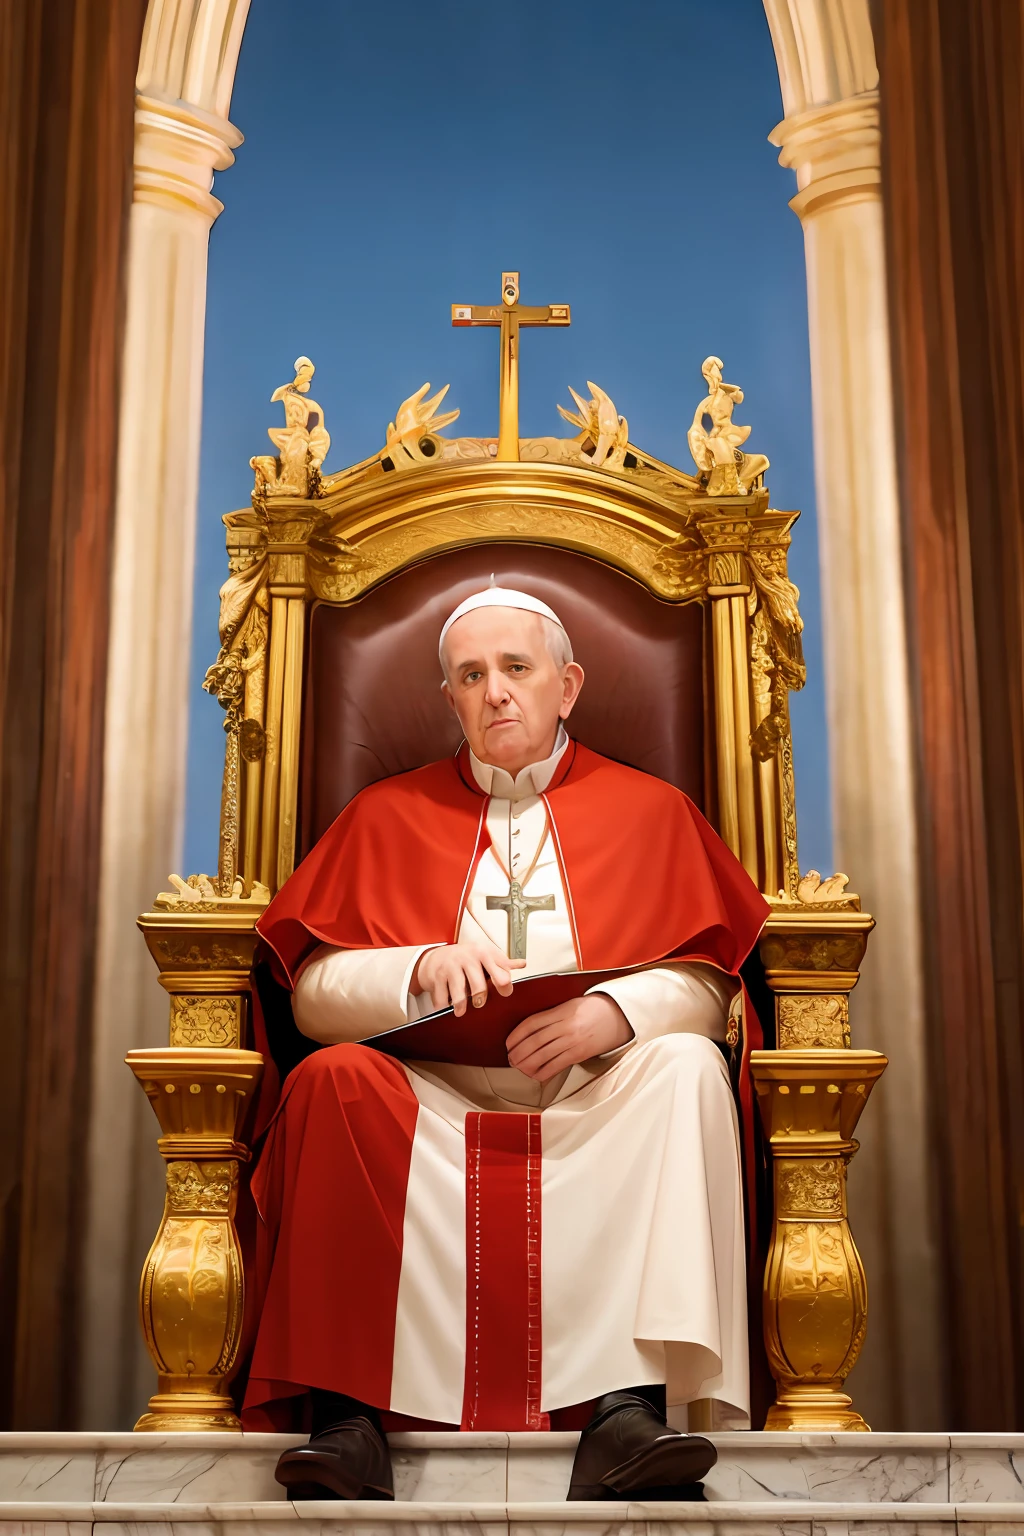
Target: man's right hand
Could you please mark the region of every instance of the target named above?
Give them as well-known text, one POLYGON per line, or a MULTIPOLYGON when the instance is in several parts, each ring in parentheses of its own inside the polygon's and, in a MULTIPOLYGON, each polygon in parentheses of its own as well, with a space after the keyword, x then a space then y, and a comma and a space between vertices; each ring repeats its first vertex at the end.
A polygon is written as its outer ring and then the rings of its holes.
POLYGON ((455 1016, 463 1016, 470 1001, 474 1007, 482 1007, 486 1000, 489 982, 501 996, 510 996, 513 989, 513 972, 525 966, 525 959, 510 959, 496 945, 485 939, 437 947, 427 952, 420 958, 412 979, 411 990, 414 994, 429 992, 435 1011, 453 1005, 455 1016))

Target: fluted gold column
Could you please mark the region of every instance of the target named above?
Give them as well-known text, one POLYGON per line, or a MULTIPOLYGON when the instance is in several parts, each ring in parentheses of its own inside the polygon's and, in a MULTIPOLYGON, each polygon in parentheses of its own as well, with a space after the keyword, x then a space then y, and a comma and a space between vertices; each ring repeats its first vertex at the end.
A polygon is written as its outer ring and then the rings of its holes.
POLYGON ((761 941, 761 955, 775 1000, 778 1049, 753 1052, 751 1065, 761 1116, 773 1163, 774 1217, 763 1291, 764 1340, 778 1391, 764 1428, 829 1433, 869 1428, 845 1390, 845 1379, 856 1362, 867 1328, 867 1283, 848 1219, 846 1193, 848 1163, 859 1146, 852 1136, 870 1093, 888 1062, 880 1052, 850 1050, 848 1001, 874 920, 855 908, 853 897, 832 903, 792 902, 776 904, 761 941))

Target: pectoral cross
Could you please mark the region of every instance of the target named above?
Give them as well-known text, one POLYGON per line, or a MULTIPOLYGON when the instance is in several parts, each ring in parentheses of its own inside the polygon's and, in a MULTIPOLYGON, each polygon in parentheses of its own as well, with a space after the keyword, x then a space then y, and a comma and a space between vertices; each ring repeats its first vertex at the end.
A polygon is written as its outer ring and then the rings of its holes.
POLYGON ((498 461, 519 461, 519 415, 518 384, 519 326, 568 326, 571 322, 569 305, 527 306, 519 304, 519 272, 503 272, 502 277, 502 300, 499 306, 452 305, 452 326, 500 326, 500 385, 497 457, 498 461))
POLYGON ((553 895, 529 898, 524 896, 520 882, 512 879, 507 897, 487 896, 486 901, 487 910, 505 910, 508 918, 507 952, 509 959, 526 959, 527 921, 533 911, 555 911, 555 899, 553 895))

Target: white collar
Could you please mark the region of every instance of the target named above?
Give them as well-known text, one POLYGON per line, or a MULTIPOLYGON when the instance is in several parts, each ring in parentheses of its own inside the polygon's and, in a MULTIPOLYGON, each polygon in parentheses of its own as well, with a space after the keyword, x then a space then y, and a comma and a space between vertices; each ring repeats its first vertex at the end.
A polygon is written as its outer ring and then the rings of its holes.
POLYGON ((569 739, 564 727, 560 723, 553 752, 543 761, 524 767, 516 776, 514 781, 509 773, 500 767, 484 763, 469 749, 470 765, 476 782, 485 793, 495 798, 517 801, 542 794, 551 782, 560 761, 569 744, 569 739))

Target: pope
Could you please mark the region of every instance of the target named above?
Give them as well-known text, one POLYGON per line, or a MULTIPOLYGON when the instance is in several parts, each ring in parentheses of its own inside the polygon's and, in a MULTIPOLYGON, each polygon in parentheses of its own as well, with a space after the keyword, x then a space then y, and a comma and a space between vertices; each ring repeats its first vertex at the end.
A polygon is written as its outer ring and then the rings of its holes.
POLYGON ((379 782, 357 794, 270 905, 259 925, 275 987, 288 989, 295 1023, 314 1048, 287 1074, 252 1180, 259 1225, 253 1304, 260 1314, 242 1418, 247 1430, 310 1428, 310 1442, 281 1456, 276 1475, 294 1498, 393 1498, 385 1426, 512 1431, 584 1424, 567 1497, 571 1499, 695 1496, 716 1455, 710 1441, 667 1427, 695 1399, 710 1399, 720 1428, 749 1422, 742 1152, 727 1056, 737 1043, 741 968, 768 911, 744 870, 687 798, 667 783, 590 751, 565 729, 584 679, 558 615, 531 594, 492 587, 459 604, 440 633, 443 692, 465 735, 456 757, 379 782), (460 1017, 527 976, 578 971, 624 972, 513 1027, 502 1068, 398 1061, 360 1042, 449 1006, 460 1017))

